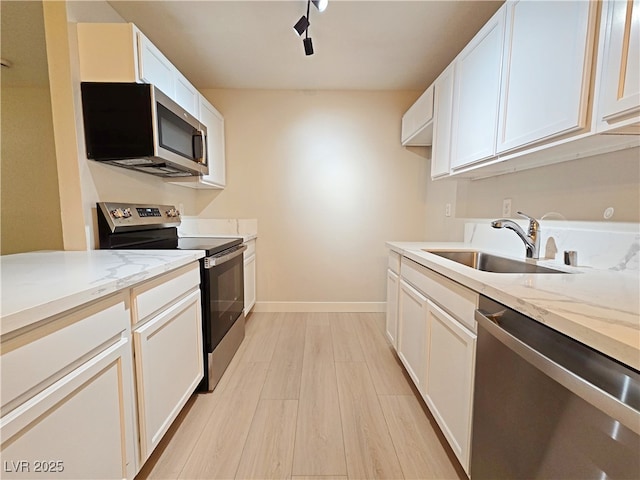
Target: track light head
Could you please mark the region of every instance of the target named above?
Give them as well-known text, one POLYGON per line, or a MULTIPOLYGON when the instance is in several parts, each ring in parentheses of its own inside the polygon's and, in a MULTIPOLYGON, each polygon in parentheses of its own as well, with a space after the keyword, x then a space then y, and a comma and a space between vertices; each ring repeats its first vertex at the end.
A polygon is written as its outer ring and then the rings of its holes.
POLYGON ((305 52, 305 55, 308 56, 313 55, 314 52, 312 43, 312 39, 307 37, 303 39, 303 43, 305 52))
POLYGON ((299 36, 302 36, 305 32, 309 26, 310 24, 306 16, 304 14, 293 27, 296 32, 299 36))
POLYGON ((327 8, 328 4, 328 0, 311 0, 314 5, 318 10, 320 12, 322 12, 327 8))

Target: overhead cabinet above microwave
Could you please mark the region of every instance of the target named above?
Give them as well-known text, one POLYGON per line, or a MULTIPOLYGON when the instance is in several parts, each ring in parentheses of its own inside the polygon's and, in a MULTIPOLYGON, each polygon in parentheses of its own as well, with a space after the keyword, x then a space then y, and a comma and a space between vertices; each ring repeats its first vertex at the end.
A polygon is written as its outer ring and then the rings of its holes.
POLYGON ((193 188, 225 188, 225 165, 224 118, 188 80, 146 36, 133 23, 77 23, 80 76, 82 82, 115 82, 151 84, 200 122, 207 130, 208 138, 205 144, 208 160, 208 172, 198 176, 165 178, 165 181, 193 188))

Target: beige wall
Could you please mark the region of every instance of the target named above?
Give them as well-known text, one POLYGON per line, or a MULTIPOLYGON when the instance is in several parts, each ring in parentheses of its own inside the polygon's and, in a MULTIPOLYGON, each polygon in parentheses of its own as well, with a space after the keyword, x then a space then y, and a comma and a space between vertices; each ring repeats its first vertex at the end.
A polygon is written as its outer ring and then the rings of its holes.
POLYGON ((258 301, 281 302, 381 302, 385 301, 386 239, 419 240, 426 235, 426 183, 428 162, 422 157, 400 147, 400 117, 417 95, 413 92, 345 92, 207 90, 203 92, 225 117, 227 172, 227 188, 219 192, 199 192, 198 215, 204 218, 258 218, 257 287, 258 301))
POLYGON ((51 103, 47 70, 47 62, 42 4, 38 2, 4 2, 2 4, 2 57, 11 60, 14 65, 11 69, 2 68, 1 94, 0 189, 0 254, 7 254, 46 249, 61 249, 63 245, 55 146, 54 142, 51 103))
MULTIPOLYGON (((614 207, 614 216, 607 221, 640 223, 640 149, 635 148, 475 181, 457 180, 428 180, 428 240, 462 240, 464 218, 497 218, 502 216, 503 198, 512 198, 512 217, 516 217, 519 210, 538 218, 551 213, 558 213, 569 221, 604 221, 604 211, 609 207, 614 207), (444 215, 445 203, 452 203, 456 218, 446 219, 444 215)), ((546 218, 557 219, 561 217, 552 215, 546 218)))

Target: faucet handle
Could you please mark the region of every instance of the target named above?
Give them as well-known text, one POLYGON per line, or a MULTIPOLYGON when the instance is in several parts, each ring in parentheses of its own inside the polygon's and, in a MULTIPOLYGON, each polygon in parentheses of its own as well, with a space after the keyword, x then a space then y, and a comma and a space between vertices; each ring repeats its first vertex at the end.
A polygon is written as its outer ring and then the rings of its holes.
POLYGON ((517 214, 524 218, 527 218, 529 221, 529 233, 530 235, 539 229, 539 223, 535 218, 528 215, 518 210, 517 214))

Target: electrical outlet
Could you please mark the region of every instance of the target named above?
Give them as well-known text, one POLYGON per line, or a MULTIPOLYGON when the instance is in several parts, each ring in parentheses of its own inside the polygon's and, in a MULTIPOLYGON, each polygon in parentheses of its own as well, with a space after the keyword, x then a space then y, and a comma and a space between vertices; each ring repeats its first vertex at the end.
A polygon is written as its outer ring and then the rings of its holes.
POLYGON ((511 212, 512 200, 511 198, 506 198, 503 200, 502 215, 504 217, 509 217, 511 216, 511 212))
POLYGON ((448 202, 445 206, 445 217, 451 217, 451 204, 449 203, 448 202))

